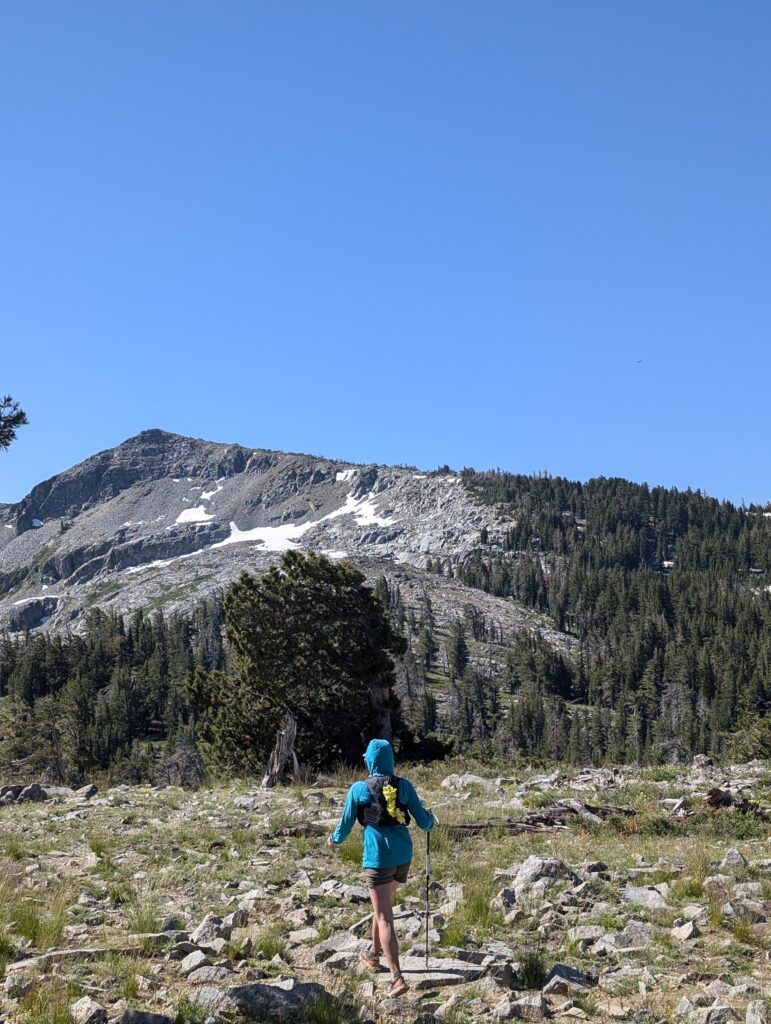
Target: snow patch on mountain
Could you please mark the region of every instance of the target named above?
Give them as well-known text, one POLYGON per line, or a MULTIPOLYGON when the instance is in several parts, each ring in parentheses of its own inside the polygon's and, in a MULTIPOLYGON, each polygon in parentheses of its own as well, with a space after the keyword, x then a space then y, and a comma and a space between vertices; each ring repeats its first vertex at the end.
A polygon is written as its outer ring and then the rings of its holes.
POLYGON ((315 526, 317 522, 311 522, 303 524, 285 524, 274 527, 258 527, 243 531, 238 528, 235 522, 231 521, 230 525, 231 533, 229 537, 212 545, 211 549, 215 549, 242 542, 256 542, 264 546, 262 550, 274 552, 282 552, 298 547, 297 541, 310 529, 315 526))
POLYGON ((127 575, 142 572, 148 569, 153 569, 165 567, 174 563, 194 557, 207 549, 203 548, 198 550, 181 554, 165 559, 158 559, 138 565, 125 568, 122 572, 127 575))
POLYGON ((223 484, 218 480, 215 490, 207 491, 202 491, 200 497, 201 501, 207 501, 214 497, 217 493, 223 489, 223 484))
POLYGON ((177 524, 192 523, 202 523, 213 520, 214 515, 206 513, 203 505, 189 508, 182 511, 175 521, 177 524))
POLYGON ((348 495, 345 504, 340 508, 323 517, 319 522, 325 522, 348 514, 352 515, 360 525, 375 525, 384 526, 389 525, 394 521, 392 517, 387 518, 379 516, 371 495, 365 495, 359 499, 355 499, 352 495, 348 495))
POLYGON ((234 521, 230 523, 231 533, 229 537, 212 545, 212 549, 243 542, 256 542, 263 545, 262 551, 281 552, 298 547, 300 539, 310 530, 324 523, 343 516, 351 515, 359 525, 366 526, 374 525, 383 526, 390 525, 393 521, 392 517, 386 518, 379 516, 371 495, 365 495, 358 499, 349 494, 343 506, 318 519, 299 524, 283 524, 278 526, 258 527, 246 530, 240 530, 234 521))

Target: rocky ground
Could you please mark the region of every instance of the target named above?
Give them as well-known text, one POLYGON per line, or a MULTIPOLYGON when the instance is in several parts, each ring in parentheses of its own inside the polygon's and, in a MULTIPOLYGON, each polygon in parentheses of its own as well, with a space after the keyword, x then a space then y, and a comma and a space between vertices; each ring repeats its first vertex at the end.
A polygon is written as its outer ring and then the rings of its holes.
POLYGON ((386 997, 388 974, 374 976, 360 966, 370 920, 355 835, 337 852, 323 844, 339 814, 351 775, 265 792, 246 784, 207 788, 192 794, 175 788, 119 787, 98 792, 0 788, 0 1021, 54 1024, 158 1024, 276 1019, 332 1024, 337 1021, 418 1022, 558 1018, 716 1024, 745 1018, 748 1024, 768 1024, 771 992, 771 821, 763 809, 771 800, 771 765, 759 762, 723 768, 701 763, 684 768, 565 771, 508 770, 507 775, 455 763, 411 768, 409 774, 443 823, 433 836, 429 967, 424 960, 423 845, 420 834, 410 882, 400 890, 396 921, 410 994, 395 1001, 386 997))

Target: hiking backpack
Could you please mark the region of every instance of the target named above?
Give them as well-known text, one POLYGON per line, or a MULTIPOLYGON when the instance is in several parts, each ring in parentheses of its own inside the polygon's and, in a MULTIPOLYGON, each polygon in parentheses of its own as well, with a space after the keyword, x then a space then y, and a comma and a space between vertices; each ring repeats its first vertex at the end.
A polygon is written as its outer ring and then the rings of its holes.
POLYGON ((370 825, 391 826, 400 824, 409 825, 411 819, 406 805, 398 799, 399 776, 388 776, 370 776, 365 782, 370 793, 370 802, 357 808, 357 819, 362 826, 370 825))

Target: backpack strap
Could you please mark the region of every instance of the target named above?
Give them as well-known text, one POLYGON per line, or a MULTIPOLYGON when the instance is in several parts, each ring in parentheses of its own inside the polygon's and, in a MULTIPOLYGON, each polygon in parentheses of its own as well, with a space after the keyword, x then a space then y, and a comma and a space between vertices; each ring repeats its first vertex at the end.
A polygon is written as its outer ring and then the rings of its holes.
POLYGON ((369 776, 365 782, 370 794, 370 800, 365 804, 360 804, 357 808, 357 819, 362 826, 371 825, 378 825, 391 826, 398 824, 408 825, 411 819, 406 805, 399 800, 398 793, 400 778, 394 775, 387 776, 369 776), (384 791, 388 786, 396 790, 397 796, 393 808, 398 814, 392 813, 384 791))

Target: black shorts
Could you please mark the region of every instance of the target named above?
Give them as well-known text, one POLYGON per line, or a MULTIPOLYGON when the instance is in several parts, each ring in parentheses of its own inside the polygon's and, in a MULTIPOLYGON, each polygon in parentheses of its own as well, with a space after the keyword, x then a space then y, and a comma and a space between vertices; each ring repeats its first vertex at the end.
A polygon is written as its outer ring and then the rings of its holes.
POLYGON ((368 887, 373 888, 393 882, 397 882, 401 884, 406 883, 411 861, 402 865, 393 867, 373 868, 364 868, 368 887))

